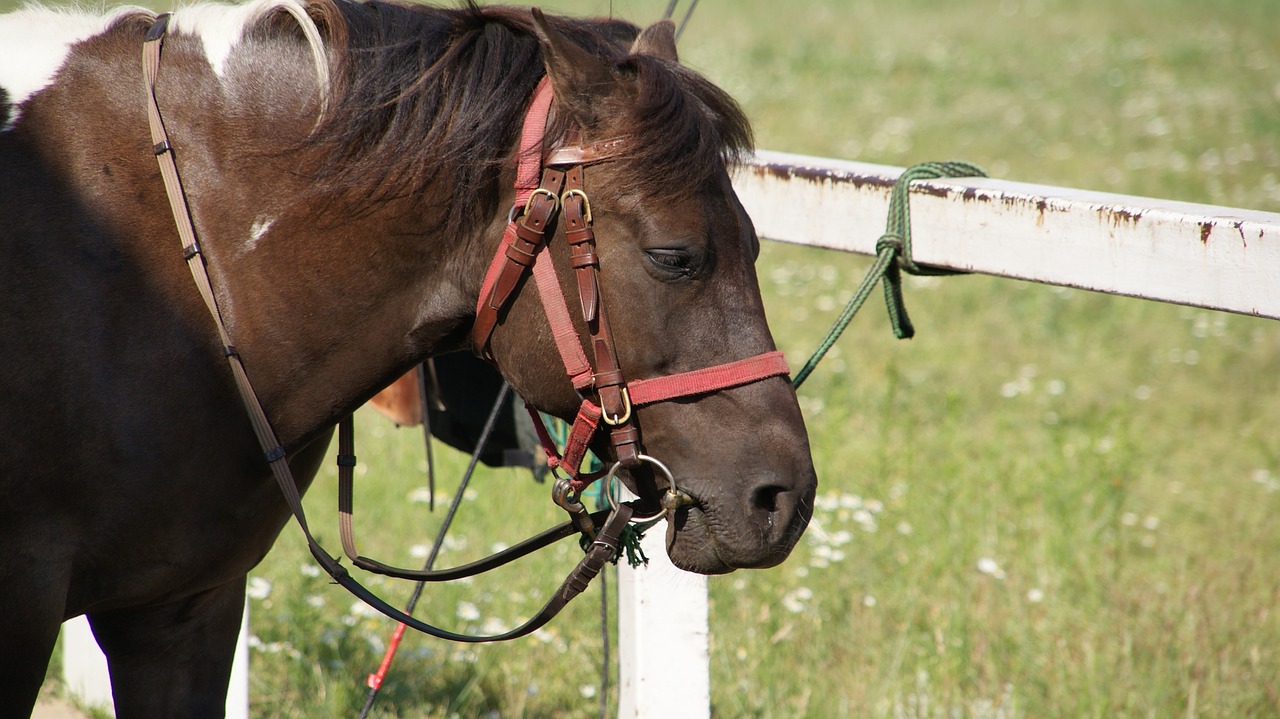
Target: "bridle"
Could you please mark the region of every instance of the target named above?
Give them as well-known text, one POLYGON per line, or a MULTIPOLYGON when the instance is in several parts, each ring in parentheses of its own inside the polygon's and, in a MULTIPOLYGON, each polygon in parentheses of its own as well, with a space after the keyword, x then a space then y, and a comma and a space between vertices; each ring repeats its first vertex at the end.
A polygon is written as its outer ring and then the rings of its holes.
POLYGON ((658 460, 643 454, 633 409, 647 404, 718 391, 790 373, 780 352, 776 351, 709 368, 647 380, 624 381, 600 296, 590 205, 582 180, 585 166, 616 158, 617 142, 559 147, 544 155, 542 140, 552 99, 549 81, 542 79, 525 118, 518 161, 515 204, 497 254, 485 278, 472 335, 477 352, 489 358, 488 341, 527 271, 532 271, 566 371, 580 396, 593 391, 599 402, 584 396, 563 455, 557 451, 540 419, 535 415, 549 465, 567 473, 554 484, 553 499, 570 514, 570 520, 490 557, 453 569, 424 571, 391 567, 358 554, 353 535, 353 427, 350 415, 339 423, 339 530, 344 551, 356 567, 388 576, 419 581, 452 581, 496 568, 574 534, 583 534, 586 553, 539 612, 521 626, 493 637, 465 635, 430 625, 388 604, 360 584, 311 534, 287 457, 248 379, 241 356, 232 343, 218 307, 156 96, 156 83, 170 14, 157 15, 143 43, 143 74, 153 146, 186 261, 198 289, 215 324, 236 385, 269 467, 317 562, 339 584, 383 614, 414 629, 436 637, 461 642, 501 641, 528 635, 548 622, 600 572, 606 562, 616 561, 620 542, 635 512, 631 505, 614 503, 611 509, 588 513, 577 496, 590 481, 648 462, 668 479, 661 515, 693 499, 678 490, 672 473, 658 460), (587 361, 546 249, 547 232, 561 209, 583 313, 596 359, 595 368, 587 361), (585 476, 578 468, 602 423, 607 426, 618 460, 608 472, 585 476))
POLYGON ((531 410, 550 467, 564 472, 553 494, 562 507, 595 479, 649 462, 669 481, 661 503, 666 512, 695 500, 677 488, 672 474, 659 460, 644 454, 634 409, 649 404, 715 392, 790 373, 781 351, 771 351, 712 367, 649 379, 625 381, 600 289, 599 266, 589 198, 584 188, 585 167, 624 158, 627 139, 616 139, 590 144, 569 144, 548 150, 542 146, 553 94, 549 80, 544 75, 525 114, 515 185, 516 194, 504 235, 481 287, 471 339, 476 353, 494 362, 488 344, 504 310, 509 306, 526 274, 532 274, 564 368, 581 401, 562 455, 556 448, 538 414, 531 410), (548 239, 559 212, 578 291, 578 303, 587 335, 579 337, 548 250, 548 239), (606 430, 617 460, 608 471, 584 474, 579 467, 593 439, 606 430), (588 361, 582 345, 593 348, 594 366, 588 361))

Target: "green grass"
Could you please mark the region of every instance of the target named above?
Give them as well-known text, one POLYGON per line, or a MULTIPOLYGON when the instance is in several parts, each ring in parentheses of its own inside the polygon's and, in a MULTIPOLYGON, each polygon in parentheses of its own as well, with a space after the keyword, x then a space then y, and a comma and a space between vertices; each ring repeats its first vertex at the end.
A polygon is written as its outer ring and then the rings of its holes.
MULTIPOLYGON (((1280 327, 1270 321, 982 277, 909 280, 906 300, 919 333, 910 343, 892 340, 881 310, 871 302, 801 393, 821 482, 815 526, 784 566, 711 579, 712 699, 716 717, 1268 717, 1280 715, 1280 494, 1280 327)), ((925 160, 966 159, 1008 179, 1280 211, 1280 55, 1273 3, 1244 0, 981 0, 973 3, 721 0, 701 3, 681 45, 686 61, 729 89, 753 117, 760 147, 904 166, 925 160)), ((376 717, 580 717, 595 712, 594 668, 602 655, 594 590, 537 638, 500 646, 462 647, 418 637, 406 638, 376 717)), ((363 702, 363 677, 376 667, 390 624, 353 610, 350 597, 302 569, 311 561, 293 527, 254 575, 270 582, 270 595, 253 601, 253 712, 258 717, 354 716, 363 702)), ((410 546, 428 543, 440 518, 405 500, 423 481, 417 436, 365 415, 359 454, 375 466, 362 480, 357 519, 370 555, 411 564, 410 546)), ((766 243, 759 266, 772 328, 794 366, 804 360, 865 270, 864 258, 766 243)), ((574 560, 566 546, 500 576, 430 590, 418 613, 455 627, 479 628, 489 616, 511 623, 534 611, 574 560)), ((514 470, 478 476, 445 564, 464 561, 558 519, 542 488, 514 470)), ((659 16, 665 1, 548 2, 546 6, 644 20, 659 16)), ((308 498, 314 526, 331 527, 334 480, 328 469, 308 498)), ((441 469, 456 478, 464 460, 450 453, 441 469)), ((410 588, 375 582, 395 598, 410 588)))

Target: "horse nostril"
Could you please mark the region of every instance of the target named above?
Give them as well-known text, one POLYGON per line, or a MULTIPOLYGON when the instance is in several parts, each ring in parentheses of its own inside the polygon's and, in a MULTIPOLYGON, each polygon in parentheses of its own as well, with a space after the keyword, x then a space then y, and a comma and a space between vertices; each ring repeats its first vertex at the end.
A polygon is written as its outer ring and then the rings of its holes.
POLYGON ((776 485, 766 485, 755 490, 752 497, 752 502, 755 507, 771 514, 778 510, 778 498, 786 489, 776 485))

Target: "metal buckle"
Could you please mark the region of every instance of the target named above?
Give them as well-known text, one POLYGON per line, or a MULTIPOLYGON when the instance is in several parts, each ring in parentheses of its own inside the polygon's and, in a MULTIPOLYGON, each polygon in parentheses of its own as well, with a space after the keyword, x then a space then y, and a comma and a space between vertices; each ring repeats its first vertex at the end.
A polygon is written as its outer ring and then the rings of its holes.
POLYGON ((593 542, 597 533, 595 528, 585 507, 581 502, 578 494, 571 491, 569 478, 559 478, 554 483, 552 489, 553 501, 568 513, 577 530, 593 542))
POLYGON ((581 197, 584 208, 584 219, 586 224, 590 224, 593 222, 591 209, 589 199, 586 193, 580 189, 574 188, 565 191, 559 199, 561 207, 566 206, 568 198, 575 195, 581 197))
MULTIPOLYGON (((632 412, 632 407, 627 386, 620 387, 620 389, 624 404, 624 411, 620 417, 611 417, 604 411, 602 406, 601 418, 607 425, 614 426, 618 426, 625 423, 631 418, 632 412)), ((641 455, 642 459, 645 456, 641 455)))
POLYGON ((535 197, 541 194, 548 196, 551 200, 553 204, 553 212, 558 210, 560 206, 560 197, 550 190, 540 187, 532 192, 526 202, 522 214, 527 214, 535 197))

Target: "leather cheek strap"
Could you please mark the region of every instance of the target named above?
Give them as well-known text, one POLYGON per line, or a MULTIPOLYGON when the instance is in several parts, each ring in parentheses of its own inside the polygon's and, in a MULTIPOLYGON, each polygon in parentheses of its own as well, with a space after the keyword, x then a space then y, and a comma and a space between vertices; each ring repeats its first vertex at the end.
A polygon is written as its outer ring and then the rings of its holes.
POLYGON ((541 185, 529 195, 523 208, 513 208, 513 217, 504 232, 501 246, 489 268, 482 289, 472 330, 472 341, 475 351, 483 357, 491 359, 488 345, 502 312, 511 300, 523 277, 530 271, 546 241, 546 232, 558 209, 559 195, 564 183, 564 172, 548 168, 543 174, 541 185), (523 210, 518 217, 514 216, 517 210, 523 210))

